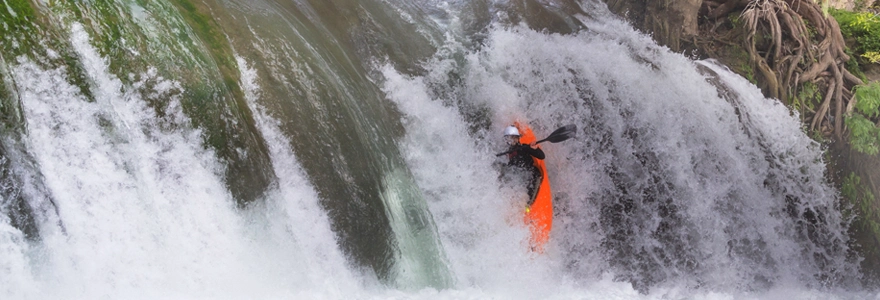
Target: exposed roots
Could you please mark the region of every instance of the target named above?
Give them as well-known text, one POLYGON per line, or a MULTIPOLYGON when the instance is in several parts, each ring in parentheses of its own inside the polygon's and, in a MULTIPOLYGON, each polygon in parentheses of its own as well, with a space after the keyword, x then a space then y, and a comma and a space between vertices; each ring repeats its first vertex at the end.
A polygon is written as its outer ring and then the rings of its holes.
POLYGON ((789 105, 802 85, 809 82, 821 87, 826 87, 824 100, 814 115, 802 115, 805 121, 811 119, 810 131, 818 130, 838 138, 844 136, 843 115, 852 109, 854 104, 851 89, 863 82, 844 68, 844 64, 851 58, 845 53, 845 43, 838 24, 833 18, 824 14, 818 4, 809 0, 713 0, 704 2, 700 13, 709 20, 719 19, 741 10, 740 17, 744 22, 746 32, 742 45, 748 55, 752 68, 757 71, 758 81, 767 96, 779 99, 789 105))

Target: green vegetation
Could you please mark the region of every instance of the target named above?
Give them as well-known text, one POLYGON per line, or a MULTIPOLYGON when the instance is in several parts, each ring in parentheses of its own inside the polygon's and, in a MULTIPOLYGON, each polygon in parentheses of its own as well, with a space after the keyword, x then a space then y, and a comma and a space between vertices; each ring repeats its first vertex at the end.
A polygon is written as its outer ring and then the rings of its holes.
POLYGON ((880 83, 875 82, 868 85, 857 86, 855 89, 855 96, 858 100, 855 107, 859 112, 871 118, 875 118, 880 116, 880 98, 880 83))
POLYGON ((869 53, 863 54, 862 56, 867 59, 872 63, 880 63, 880 52, 871 52, 869 53))
POLYGON ((740 14, 729 14, 727 17, 732 27, 737 28, 744 28, 745 25, 743 20, 740 14))
MULTIPOLYGON (((841 32, 846 39, 849 47, 847 54, 854 58, 847 63, 847 70, 866 81, 864 74, 859 69, 859 64, 880 63, 880 17, 868 12, 854 12, 831 9, 830 13, 840 25, 841 32)), ((856 100, 855 110, 852 115, 847 117, 845 122, 850 131, 850 143, 854 149, 865 154, 876 155, 880 150, 880 131, 875 122, 880 115, 880 84, 874 83, 855 87, 854 96, 856 100)))
MULTIPOLYGON (((142 69, 144 62, 136 56, 132 56, 127 48, 145 48, 141 45, 134 47, 130 43, 137 43, 144 38, 134 37, 137 33, 125 29, 130 28, 130 18, 128 14, 117 9, 112 2, 105 0, 96 0, 87 5, 82 5, 76 2, 66 2, 61 6, 73 12, 75 22, 82 22, 84 29, 89 31, 92 43, 100 53, 110 64, 110 69, 115 71, 120 70, 142 69)), ((118 76, 121 80, 126 81, 125 76, 118 76)))
POLYGON ((5 63, 0 60, 0 134, 4 133, 6 129, 10 129, 15 127, 15 124, 21 124, 22 117, 20 109, 17 105, 17 100, 13 98, 14 96, 13 92, 9 86, 4 82, 8 79, 2 77, 10 76, 6 70, 5 63))
POLYGON ((198 57, 206 64, 211 64, 219 70, 220 80, 216 88, 222 92, 219 96, 212 90, 194 90, 195 95, 185 95, 193 102, 184 102, 184 109, 191 117, 194 125, 203 126, 209 129, 205 142, 217 150, 218 156, 230 163, 227 172, 227 185, 241 206, 259 197, 268 185, 271 176, 260 167, 269 164, 266 146, 260 137, 251 133, 256 131, 252 114, 245 101, 244 93, 239 86, 240 75, 231 44, 212 13, 212 9, 205 4, 186 0, 171 0, 174 6, 205 48, 209 57, 198 57))
MULTIPOLYGON (((880 18, 870 13, 864 12, 860 13, 841 10, 830 10, 831 15, 840 23, 841 32, 847 40, 848 47, 847 54, 854 58, 847 62, 846 68, 852 73, 860 77, 863 81, 867 81, 864 74, 860 71, 859 63, 877 63, 880 58, 880 18)), ((880 114, 880 86, 876 83, 869 84, 855 87, 854 99, 856 103, 854 112, 845 118, 845 123, 850 131, 850 144, 853 149, 859 152, 875 156, 880 150, 880 130, 874 121, 880 114)))
MULTIPOLYGON (((63 70, 71 82, 79 88, 82 95, 89 99, 94 99, 87 85, 86 74, 79 64, 75 54, 70 51, 67 41, 56 27, 37 9, 28 0, 5 0, 6 7, 0 10, 0 56, 8 64, 12 64, 22 57, 45 68, 57 68, 64 65, 63 70)), ((10 99, 4 97, 4 107, 12 104, 5 102, 10 99)))
MULTIPOLYGON (((854 222, 855 229, 861 230, 870 236, 875 238, 880 238, 880 223, 877 222, 880 220, 880 208, 877 207, 874 195, 871 192, 861 181, 860 177, 851 172, 844 180, 841 189, 841 195, 853 205, 854 213, 857 217, 854 222)), ((876 253, 878 249, 866 246, 865 250, 876 253)))
POLYGON ((191 1, 173 0, 172 2, 180 8, 180 13, 210 53, 212 59, 217 66, 223 78, 224 83, 238 99, 243 98, 243 92, 238 88, 239 76, 238 66, 235 60, 231 46, 226 36, 220 29, 220 27, 216 20, 209 15, 209 9, 196 7, 191 1))
POLYGON ((846 118, 845 122, 850 131, 850 145, 857 151, 871 155, 876 155, 880 150, 880 129, 868 118, 875 118, 880 117, 880 83, 875 82, 868 85, 857 86, 855 90, 855 97, 856 101, 855 110, 852 115, 846 118))
POLYGON ((745 78, 753 84, 757 85, 757 80, 755 76, 755 72, 749 59, 749 55, 747 51, 743 48, 739 46, 731 46, 728 50, 732 63, 731 65, 733 70, 745 78))
MULTIPOLYGON (((75 47, 71 44, 73 28, 80 26, 88 36, 88 43, 99 53, 109 72, 131 89, 125 92, 138 92, 160 119, 165 119, 169 104, 178 101, 191 126, 202 129, 204 146, 215 149, 221 160, 228 162, 227 182, 235 198, 242 201, 254 200, 270 181, 259 166, 267 164, 267 151, 259 136, 254 134, 254 123, 239 85, 239 71, 230 43, 218 22, 212 15, 216 10, 199 1, 182 0, 160 1, 135 0, 129 1, 97 0, 86 1, 66 0, 45 2, 22 0, 5 0, 0 12, 0 67, 15 67, 22 59, 48 70, 62 70, 71 84, 77 86, 87 101, 94 101, 92 82, 75 47), (180 90, 158 93, 153 89, 160 77, 179 83, 180 90)), ((0 70, 0 95, 0 129, 24 129, 23 122, 14 115, 19 109, 11 76, 11 70, 0 70)), ((171 129, 179 124, 174 121, 161 124, 171 129)), ((108 122, 105 130, 114 130, 108 122)))
POLYGON ((807 82, 802 85, 800 90, 791 102, 792 109, 798 111, 803 112, 804 110, 808 110, 813 111, 818 103, 822 100, 819 91, 817 87, 813 82, 807 82))
POLYGON ((872 155, 876 155, 878 152, 878 145, 880 145, 880 130, 869 120, 860 114, 855 114, 851 117, 847 117, 845 122, 850 131, 850 143, 853 149, 862 153, 872 155))
POLYGON ((852 49, 856 57, 865 61, 876 63, 880 57, 880 17, 868 12, 853 12, 831 9, 830 14, 836 19, 840 26, 843 36, 853 40, 847 43, 852 45, 852 49))
POLYGON ((36 41, 30 38, 30 35, 21 35, 22 33, 33 32, 37 32, 36 12, 27 0, 12 0, 7 2, 7 9, 0 9, 0 21, 2 21, 2 26, 0 26, 0 37, 2 37, 2 43, 0 43, 0 51, 5 54, 10 54, 18 55, 27 53, 26 49, 32 49, 36 45, 36 41))

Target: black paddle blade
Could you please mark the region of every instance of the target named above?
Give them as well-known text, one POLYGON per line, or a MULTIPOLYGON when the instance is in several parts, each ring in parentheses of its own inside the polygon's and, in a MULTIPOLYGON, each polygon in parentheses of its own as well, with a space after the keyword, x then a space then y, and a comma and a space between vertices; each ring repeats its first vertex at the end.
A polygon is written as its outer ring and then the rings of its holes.
POLYGON ((559 128, 554 131, 546 138, 542 140, 537 142, 538 143, 545 142, 543 141, 548 141, 552 143, 556 143, 564 141, 576 136, 577 128, 576 124, 569 124, 559 128))

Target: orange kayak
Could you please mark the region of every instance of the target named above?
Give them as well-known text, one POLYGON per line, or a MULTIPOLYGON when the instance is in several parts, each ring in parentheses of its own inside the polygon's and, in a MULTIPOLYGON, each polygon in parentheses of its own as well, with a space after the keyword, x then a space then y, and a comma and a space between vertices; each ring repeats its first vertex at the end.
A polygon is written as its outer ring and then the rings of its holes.
MULTIPOLYGON (((541 171, 541 181, 534 201, 531 206, 527 208, 524 217, 524 222, 529 227, 531 235, 530 240, 530 247, 533 252, 543 253, 545 244, 549 240, 549 236, 552 226, 553 213, 552 194, 544 160, 533 159, 535 166, 541 171)), ((519 143, 528 144, 537 140, 532 130, 526 125, 517 122, 513 124, 519 131, 521 135, 519 143)))

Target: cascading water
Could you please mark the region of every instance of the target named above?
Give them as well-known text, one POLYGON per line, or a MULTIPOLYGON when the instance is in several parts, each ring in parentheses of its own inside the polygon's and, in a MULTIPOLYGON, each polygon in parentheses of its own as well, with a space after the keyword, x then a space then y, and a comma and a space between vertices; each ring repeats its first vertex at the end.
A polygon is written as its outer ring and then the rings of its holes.
MULTIPOLYGON (((588 29, 573 35, 546 34, 520 26, 500 26, 488 29, 484 48, 473 51, 451 40, 428 65, 428 75, 411 77, 386 68, 386 92, 403 110, 409 134, 403 147, 422 187, 426 192, 459 281, 485 287, 496 279, 477 276, 488 265, 483 257, 472 258, 472 252, 509 251, 516 246, 498 244, 493 238, 504 224, 499 215, 513 215, 524 200, 517 201, 517 191, 499 190, 491 153, 502 150, 501 129, 514 121, 527 121, 545 135, 559 126, 573 122, 583 129, 579 139, 545 147, 551 183, 557 196, 551 262, 540 261, 537 266, 502 260, 500 269, 518 266, 529 268, 556 265, 551 274, 537 273, 522 279, 501 277, 503 282, 518 282, 528 287, 535 278, 553 278, 564 272, 566 279, 591 281, 609 274, 645 293, 658 288, 704 289, 734 293, 792 286, 813 287, 848 286, 858 279, 857 263, 849 249, 846 233, 847 219, 842 215, 836 192, 826 183, 820 146, 805 136, 788 110, 773 99, 765 99, 753 85, 712 62, 697 62, 667 51, 605 13, 593 13, 578 20, 588 29)), ((504 241, 517 240, 516 233, 509 233, 504 241)))
POLYGON ((854 284, 860 274, 846 235, 848 223, 836 193, 825 180, 821 147, 804 135, 791 112, 715 62, 694 61, 654 44, 594 2, 474 1, 154 1, 34 2, 5 0, 0 15, 4 23, 0 58, 2 127, 0 145, 0 294, 11 299, 177 298, 182 299, 414 298, 615 299, 664 298, 839 298, 868 296, 854 284), (558 144, 544 144, 557 216, 547 252, 539 255, 526 250, 528 230, 521 225, 522 189, 499 181, 500 129, 516 120, 529 123, 540 137, 565 124, 578 124, 578 138, 558 144), (555 25, 557 30, 534 30, 525 24, 555 25))

